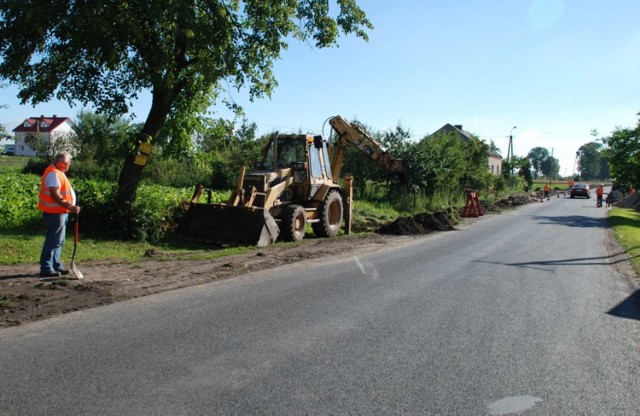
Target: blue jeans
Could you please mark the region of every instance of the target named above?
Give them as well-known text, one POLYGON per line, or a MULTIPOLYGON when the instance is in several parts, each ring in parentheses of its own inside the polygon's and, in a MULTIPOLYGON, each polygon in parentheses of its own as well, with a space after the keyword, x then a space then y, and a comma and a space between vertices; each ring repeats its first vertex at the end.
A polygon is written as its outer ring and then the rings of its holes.
POLYGON ((40 259, 40 269, 41 273, 47 273, 57 271, 63 269, 63 265, 61 259, 61 251, 65 240, 66 230, 66 225, 68 218, 68 214, 57 214, 43 213, 43 216, 46 228, 46 235, 40 259))

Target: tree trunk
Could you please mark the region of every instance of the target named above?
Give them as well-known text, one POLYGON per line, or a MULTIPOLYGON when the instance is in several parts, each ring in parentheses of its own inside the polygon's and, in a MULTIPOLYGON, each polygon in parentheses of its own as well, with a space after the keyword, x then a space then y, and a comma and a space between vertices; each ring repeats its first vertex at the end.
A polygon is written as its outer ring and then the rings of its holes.
POLYGON ((136 137, 135 149, 132 154, 127 155, 124 165, 120 173, 118 183, 118 188, 116 200, 117 208, 124 214, 131 213, 136 199, 138 186, 145 165, 136 164, 136 157, 140 143, 147 141, 151 144, 154 144, 167 118, 172 105, 172 101, 166 92, 154 92, 150 111, 142 130, 136 137))

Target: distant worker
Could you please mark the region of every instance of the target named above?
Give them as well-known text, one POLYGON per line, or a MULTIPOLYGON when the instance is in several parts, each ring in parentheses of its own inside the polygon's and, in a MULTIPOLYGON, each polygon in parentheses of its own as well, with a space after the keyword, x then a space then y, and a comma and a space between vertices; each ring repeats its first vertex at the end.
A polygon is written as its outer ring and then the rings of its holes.
POLYGON ((571 189, 575 184, 574 180, 572 179, 574 178, 570 178, 570 180, 568 182, 569 189, 571 189))
POLYGON ((612 205, 615 201, 615 196, 613 192, 611 190, 607 195, 606 200, 605 198, 606 207, 611 207, 612 205))
POLYGON ((604 185, 605 184, 600 184, 596 190, 597 202, 597 207, 602 207, 603 203, 604 185))
POLYGON ((548 199, 549 199, 550 191, 551 189, 549 183, 546 183, 544 187, 544 197, 548 199))

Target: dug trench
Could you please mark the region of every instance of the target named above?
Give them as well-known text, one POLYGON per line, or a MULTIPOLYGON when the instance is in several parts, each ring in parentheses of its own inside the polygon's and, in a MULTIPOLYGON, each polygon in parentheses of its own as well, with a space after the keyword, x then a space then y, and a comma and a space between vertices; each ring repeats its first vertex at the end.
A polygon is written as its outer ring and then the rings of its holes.
MULTIPOLYGON (((210 260, 178 260, 163 252, 150 250, 145 253, 144 259, 138 262, 97 261, 83 262, 78 265, 85 277, 81 280, 59 279, 48 283, 38 279, 38 264, 0 265, 0 328, 15 326, 52 317, 58 315, 190 286, 195 286, 302 261, 317 261, 320 253, 324 259, 352 256, 407 242, 429 233, 455 230, 460 212, 437 212, 432 214, 423 213, 410 217, 402 217, 374 229, 364 226, 353 235, 329 239, 319 238, 309 238, 295 244, 275 244, 270 246, 250 249, 246 252, 210 260)), ((496 212, 530 202, 529 196, 519 196, 483 205, 484 212, 496 212)))

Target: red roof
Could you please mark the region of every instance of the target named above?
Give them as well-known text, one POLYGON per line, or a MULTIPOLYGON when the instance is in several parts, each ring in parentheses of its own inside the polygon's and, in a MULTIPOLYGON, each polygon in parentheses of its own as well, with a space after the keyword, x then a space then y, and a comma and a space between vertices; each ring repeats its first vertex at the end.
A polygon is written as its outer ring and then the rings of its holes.
POLYGON ((50 132, 54 130, 65 122, 71 119, 67 117, 59 117, 55 116, 49 117, 45 116, 35 117, 31 117, 27 119, 12 131, 17 132, 34 133, 39 132, 43 133, 50 132))

